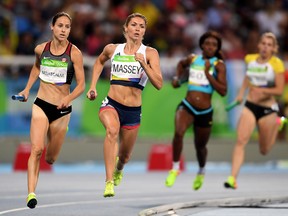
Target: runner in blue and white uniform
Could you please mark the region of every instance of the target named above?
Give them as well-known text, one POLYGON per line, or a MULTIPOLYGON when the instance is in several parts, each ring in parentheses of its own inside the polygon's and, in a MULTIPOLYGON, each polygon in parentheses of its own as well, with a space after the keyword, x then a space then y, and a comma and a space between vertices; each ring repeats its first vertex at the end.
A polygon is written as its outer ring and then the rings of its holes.
POLYGON ((137 12, 128 16, 123 27, 123 32, 127 42, 123 44, 107 44, 104 49, 97 59, 94 65, 92 78, 90 88, 87 93, 87 97, 93 101, 97 96, 96 85, 103 68, 106 61, 111 60, 111 67, 110 88, 107 96, 103 101, 99 113, 99 117, 106 130, 106 135, 104 143, 104 156, 106 172, 106 183, 104 193, 104 197, 114 196, 114 186, 119 185, 122 178, 124 165, 129 161, 137 136, 141 118, 142 92, 146 84, 148 79, 157 90, 161 89, 162 85, 162 76, 160 68, 160 63, 158 51, 154 48, 143 45, 142 40, 146 30, 147 25, 147 21, 145 17, 137 12), (119 150, 118 147, 118 138, 119 140, 119 150))
POLYGON ((193 189, 196 190, 200 189, 204 181, 205 167, 207 156, 207 145, 210 136, 212 124, 213 108, 211 103, 214 90, 222 96, 225 96, 227 91, 226 76, 226 68, 220 51, 221 49, 221 39, 217 32, 211 31, 205 33, 200 37, 199 44, 202 51, 201 55, 191 54, 178 62, 176 75, 173 79, 172 84, 174 88, 180 87, 183 80, 188 79, 188 90, 186 96, 177 107, 175 118, 175 130, 172 144, 173 148, 173 166, 168 175, 165 182, 167 187, 172 187, 177 177, 180 173, 180 158, 183 147, 183 139, 186 131, 193 125, 194 138, 194 142, 199 169, 193 184, 193 189), (187 67, 189 71, 189 75, 185 77, 187 67))

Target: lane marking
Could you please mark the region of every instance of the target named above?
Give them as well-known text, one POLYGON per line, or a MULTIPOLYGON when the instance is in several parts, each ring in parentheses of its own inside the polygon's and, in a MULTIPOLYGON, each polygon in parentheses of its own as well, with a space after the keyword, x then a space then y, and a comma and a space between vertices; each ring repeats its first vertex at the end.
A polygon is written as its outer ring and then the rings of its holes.
MULTIPOLYGON (((98 204, 110 202, 115 202, 115 198, 110 200, 106 198, 107 199, 103 198, 100 200, 90 200, 84 201, 66 202, 58 203, 42 205, 37 205, 36 209, 41 208, 47 208, 58 207, 75 205, 84 204, 98 204)), ((14 212, 18 212, 30 210, 32 210, 27 207, 23 207, 25 208, 20 208, 10 209, 2 211, 0 211, 0 215, 8 214, 14 212)), ((137 197, 137 200, 146 201, 152 201, 154 200, 159 201, 159 197, 154 197, 148 196, 146 197, 137 197)), ((135 201, 136 197, 131 198, 117 199, 117 202, 130 202, 135 201)), ((170 200, 172 198, 165 196, 167 197, 161 197, 161 201, 164 199, 168 199, 170 200)), ((183 197, 182 196, 178 196, 179 199, 183 197)))

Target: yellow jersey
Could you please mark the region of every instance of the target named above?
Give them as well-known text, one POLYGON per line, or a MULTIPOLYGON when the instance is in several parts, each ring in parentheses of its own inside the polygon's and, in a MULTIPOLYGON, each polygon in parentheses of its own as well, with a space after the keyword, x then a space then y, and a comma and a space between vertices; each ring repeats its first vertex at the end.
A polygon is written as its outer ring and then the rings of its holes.
POLYGON ((259 56, 259 54, 247 54, 244 59, 246 64, 247 64, 247 69, 246 74, 248 77, 251 84, 255 86, 262 87, 271 87, 275 86, 275 75, 279 73, 284 73, 285 69, 284 64, 282 60, 275 56, 272 56, 268 62, 262 63, 257 62, 257 60, 259 56))

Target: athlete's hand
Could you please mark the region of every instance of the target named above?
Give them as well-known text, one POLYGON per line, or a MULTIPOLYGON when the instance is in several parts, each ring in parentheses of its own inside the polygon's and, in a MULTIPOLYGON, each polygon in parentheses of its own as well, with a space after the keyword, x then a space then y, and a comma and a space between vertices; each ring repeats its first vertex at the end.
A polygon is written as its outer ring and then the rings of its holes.
POLYGON ((260 102, 260 101, 265 99, 266 97, 267 99, 267 94, 262 90, 265 88, 262 88, 254 86, 250 86, 250 91, 249 93, 254 102, 260 102))
POLYGON ((138 61, 142 66, 145 62, 144 55, 140 53, 135 53, 135 57, 134 57, 136 61, 138 61))
POLYGON ((96 89, 89 89, 86 95, 87 98, 91 101, 95 100, 97 96, 97 92, 96 89))
POLYGON ((24 100, 20 100, 20 102, 27 102, 29 95, 29 91, 24 90, 20 92, 19 91, 18 95, 24 96, 25 99, 24 100))
POLYGON ((181 86, 181 82, 179 78, 176 76, 174 76, 171 83, 174 89, 175 88, 179 88, 181 86))
POLYGON ((238 95, 234 100, 235 101, 239 102, 239 104, 242 103, 243 99, 243 96, 238 95))
POLYGON ((57 105, 57 109, 65 109, 65 108, 69 107, 70 103, 70 101, 68 97, 69 96, 64 96, 66 97, 62 98, 58 106, 57 105))

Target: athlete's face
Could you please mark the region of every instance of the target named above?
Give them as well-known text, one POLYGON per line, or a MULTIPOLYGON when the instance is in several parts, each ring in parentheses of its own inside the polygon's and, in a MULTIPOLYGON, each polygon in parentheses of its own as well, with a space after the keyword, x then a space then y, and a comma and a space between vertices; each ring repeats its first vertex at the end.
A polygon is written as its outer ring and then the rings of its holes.
POLYGON ((275 48, 275 44, 273 39, 269 37, 263 37, 260 41, 258 45, 259 52, 261 56, 263 56, 265 58, 272 56, 274 52, 275 48))
POLYGON ((145 33, 146 27, 145 22, 142 18, 138 17, 135 17, 131 19, 127 26, 125 26, 125 32, 127 40, 129 38, 133 40, 141 40, 141 42, 145 33))
POLYGON ((217 42, 216 38, 212 37, 209 37, 205 39, 202 45, 203 55, 205 57, 210 58, 214 56, 215 56, 215 54, 218 48, 218 40, 217 42))
POLYGON ((61 41, 62 40, 66 40, 68 37, 70 33, 71 27, 71 22, 68 17, 64 16, 62 16, 58 18, 55 23, 53 27, 53 25, 51 25, 51 30, 53 31, 54 37, 61 41))

